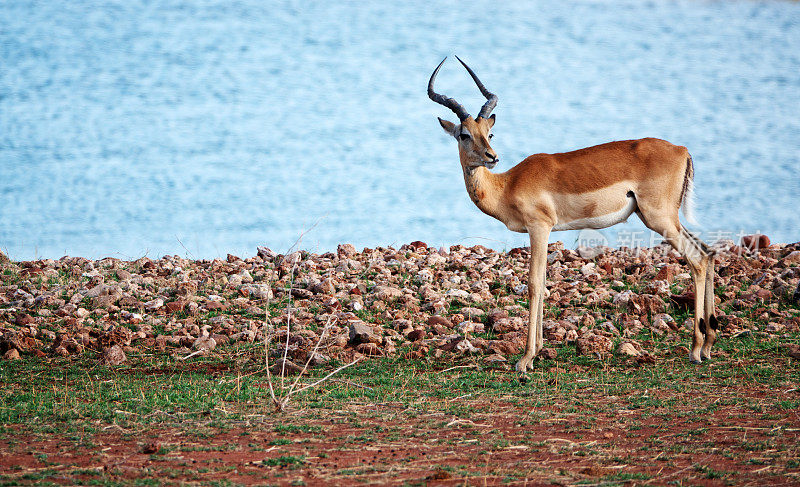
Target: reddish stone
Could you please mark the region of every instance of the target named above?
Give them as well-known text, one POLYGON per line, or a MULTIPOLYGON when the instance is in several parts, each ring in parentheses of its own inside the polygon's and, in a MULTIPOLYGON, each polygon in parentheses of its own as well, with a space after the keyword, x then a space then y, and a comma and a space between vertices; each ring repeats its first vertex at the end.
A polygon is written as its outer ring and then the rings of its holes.
POLYGON ((680 295, 671 295, 670 300, 676 308, 684 310, 689 310, 693 308, 695 300, 695 292, 689 291, 685 293, 680 295))
POLYGON ((752 251, 769 247, 770 243, 770 239, 766 235, 760 234, 754 234, 752 235, 746 235, 741 238, 741 245, 746 248, 752 251))
POLYGON ((382 351, 378 345, 374 343, 361 343, 356 347, 356 351, 364 355, 369 356, 379 356, 383 354, 382 351))
POLYGON ((670 266, 665 266, 660 269, 655 278, 655 280, 662 280, 671 283, 674 281, 675 274, 674 269, 670 266))
POLYGON ((539 352, 538 356, 542 358, 542 359, 555 360, 557 357, 557 352, 555 349, 551 348, 542 348, 539 352))
POLYGON ((427 321, 428 325, 433 326, 437 325, 442 326, 449 329, 453 328, 453 323, 446 318, 439 316, 434 315, 429 317, 427 321))
POLYGON ((414 248, 415 250, 426 249, 428 247, 426 243, 419 241, 414 241, 409 244, 409 246, 414 248))
POLYGON ((425 330, 421 329, 417 329, 412 331, 407 335, 407 339, 412 342, 417 341, 423 339, 426 335, 426 334, 425 330))
POLYGON ((15 320, 15 324, 18 326, 23 326, 27 325, 32 324, 35 322, 34 318, 27 314, 22 314, 18 315, 15 320))

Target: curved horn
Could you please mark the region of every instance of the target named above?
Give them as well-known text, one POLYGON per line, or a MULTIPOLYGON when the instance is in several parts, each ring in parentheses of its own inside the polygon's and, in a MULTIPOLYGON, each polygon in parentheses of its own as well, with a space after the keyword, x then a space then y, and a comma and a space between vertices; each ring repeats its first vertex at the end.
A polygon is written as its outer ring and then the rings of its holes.
POLYGON ((473 71, 466 63, 456 56, 458 60, 467 70, 478 87, 484 97, 487 98, 487 102, 483 106, 478 114, 478 118, 482 117, 487 118, 496 105, 498 100, 497 96, 487 90, 473 71))
POLYGON ((447 58, 446 56, 432 74, 428 84, 428 95, 431 100, 452 110, 462 122, 469 117, 469 115, 462 105, 461 105, 453 99, 436 93, 433 90, 434 82, 439 70, 447 58))

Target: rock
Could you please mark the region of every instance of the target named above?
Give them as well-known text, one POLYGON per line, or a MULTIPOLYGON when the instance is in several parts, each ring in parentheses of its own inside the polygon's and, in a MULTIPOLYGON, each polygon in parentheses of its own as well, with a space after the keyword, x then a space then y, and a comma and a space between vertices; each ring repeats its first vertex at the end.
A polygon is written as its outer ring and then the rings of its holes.
POLYGON ((398 298, 402 297, 404 294, 400 289, 388 286, 379 285, 374 288, 372 292, 372 295, 375 299, 387 301, 398 298))
POLYGON ((83 308, 78 308, 75 312, 75 316, 79 319, 83 319, 88 317, 91 313, 89 311, 83 308))
POLYGON ((507 363, 507 359, 502 355, 498 353, 494 353, 489 355, 484 358, 484 362, 491 364, 503 364, 507 363))
POLYGON ((634 346, 631 342, 624 342, 619 345, 616 353, 619 355, 634 357, 639 357, 640 353, 634 346))
POLYGON ((330 278, 326 278, 321 281, 314 283, 309 289, 313 292, 319 294, 333 295, 336 291, 335 281, 330 278))
POLYGON ((457 299, 465 302, 469 301, 471 296, 469 292, 461 289, 451 289, 447 291, 446 296, 451 299, 457 299))
POLYGON ((98 345, 103 348, 109 348, 115 345, 126 346, 130 345, 133 338, 133 335, 131 330, 124 326, 115 326, 102 335, 98 338, 98 345))
POLYGON ((449 347, 452 351, 460 353, 468 353, 472 354, 481 352, 480 350, 471 344, 471 342, 465 338, 461 337, 453 340, 454 345, 451 347, 449 347))
POLYGON ((774 322, 770 322, 765 328, 766 333, 776 334, 781 332, 785 330, 785 325, 781 323, 774 322))
POLYGON ((164 304, 164 300, 160 298, 156 298, 152 300, 145 303, 144 304, 144 308, 148 311, 155 311, 161 308, 164 304))
POLYGON ((460 314, 464 315, 469 318, 479 317, 484 315, 487 313, 483 310, 478 308, 472 307, 464 307, 460 309, 460 314))
POLYGON ((692 310, 694 305, 695 299, 695 293, 692 291, 688 291, 680 295, 671 295, 669 299, 677 309, 682 310, 692 310))
POLYGON ((459 324, 456 328, 461 334, 476 333, 483 333, 485 330, 483 323, 480 323, 468 321, 464 321, 459 324))
POLYGON ((129 281, 133 276, 129 271, 122 269, 118 269, 115 271, 117 278, 121 281, 129 281))
POLYGON ((380 343, 382 338, 376 335, 372 327, 362 321, 352 321, 349 326, 349 338, 351 343, 357 345, 363 343, 380 343))
POLYGON ((563 255, 561 251, 559 249, 548 254, 547 258, 547 262, 549 266, 550 265, 557 261, 559 261, 563 259, 563 255))
POLYGON ((119 299, 120 299, 121 295, 117 294, 107 294, 105 295, 98 296, 92 299, 92 307, 97 308, 107 308, 116 304, 119 299))
POLYGON ((572 342, 577 340, 578 336, 577 330, 573 329, 569 329, 566 333, 564 340, 568 342, 572 342))
POLYGON ((548 347, 544 347, 539 351, 538 355, 541 359, 554 360, 557 358, 557 352, 555 349, 548 347))
POLYGON ((629 290, 625 290, 616 294, 612 299, 612 303, 617 306, 623 307, 627 307, 631 300, 637 296, 633 291, 629 290))
POLYGON ((337 253, 341 259, 341 257, 352 257, 357 253, 355 247, 351 244, 340 244, 337 248, 337 253))
POLYGON ((596 355, 603 356, 609 353, 612 348, 612 341, 608 338, 601 335, 589 334, 578 338, 576 342, 576 348, 578 355, 596 355))
POLYGON ((508 311, 504 309, 494 308, 489 311, 487 315, 487 322, 490 327, 493 327, 496 322, 500 319, 506 318, 510 317, 508 311))
POLYGON ((670 293, 670 288, 669 283, 665 280, 660 280, 656 279, 649 282, 643 289, 643 293, 656 295, 663 296, 668 296, 670 293))
POLYGON ((21 358, 18 350, 14 348, 10 349, 4 353, 3 358, 6 360, 17 360, 21 358))
POLYGON ((127 357, 125 353, 122 348, 118 345, 114 345, 103 350, 103 358, 102 360, 104 365, 117 366, 122 364, 127 361, 127 357))
POLYGON ((186 306, 186 302, 182 300, 178 300, 176 301, 172 301, 165 303, 166 310, 170 313, 177 313, 184 310, 185 306, 186 306))
POLYGON ((362 343, 356 346, 356 351, 366 356, 379 356, 383 355, 381 348, 375 343, 362 343))
POLYGON ((291 294, 294 298, 301 299, 310 299, 314 296, 311 290, 300 288, 291 288, 291 294))
POLYGON ((513 331, 517 331, 521 330, 525 328, 525 321, 520 317, 512 317, 510 318, 501 318, 495 321, 492 327, 493 331, 497 333, 507 333, 513 331))
MULTIPOLYGON (((273 365, 270 369, 273 375, 279 376, 284 375, 296 375, 303 372, 303 368, 288 359, 279 358, 273 365)), ((308 375, 308 371, 306 369, 304 375, 308 375)))
POLYGON ((611 321, 603 321, 599 326, 600 329, 611 333, 614 335, 620 335, 620 332, 614 325, 611 321))
POLYGON ((800 265, 800 250, 795 250, 790 253, 785 257, 782 262, 784 266, 796 265, 800 265))
POLYGON ((605 253, 605 249, 599 246, 595 247, 579 246, 576 249, 577 253, 585 260, 591 260, 605 253))
POLYGON ((267 247, 257 247, 257 255, 266 261, 273 261, 277 254, 277 253, 267 247))
POLYGON ((664 282, 671 283, 674 281, 676 274, 675 269, 669 265, 664 265, 659 271, 656 275, 654 280, 666 281, 664 282))
POLYGON ((246 296, 253 297, 257 299, 262 300, 272 299, 274 296, 273 292, 271 288, 268 284, 244 284, 238 289, 246 296))
POLYGON ((426 333, 424 329, 415 329, 413 330, 407 334, 406 338, 410 341, 414 342, 417 341, 424 339, 426 335, 426 333))
POLYGON ((514 355, 519 353, 524 349, 524 344, 520 344, 518 341, 512 340, 497 340, 490 342, 489 349, 494 353, 507 356, 510 355, 514 355))
POLYGON ((741 246, 752 251, 756 251, 769 247, 770 243, 770 239, 766 235, 760 234, 755 234, 751 235, 746 235, 741 238, 741 246))
POLYGON ((217 343, 215 339, 209 336, 200 336, 192 343, 192 348, 196 350, 204 350, 209 352, 215 350, 217 343))
POLYGON ((448 329, 453 329, 453 323, 446 318, 439 316, 433 315, 428 318, 427 324, 431 326, 439 325, 448 329))
POLYGON ((788 343, 789 344, 785 344, 781 347, 786 355, 795 359, 800 359, 800 345, 788 343))
POLYGON ((26 326, 34 323, 35 319, 31 316, 29 314, 23 313, 17 316, 15 320, 15 324, 18 326, 26 326))

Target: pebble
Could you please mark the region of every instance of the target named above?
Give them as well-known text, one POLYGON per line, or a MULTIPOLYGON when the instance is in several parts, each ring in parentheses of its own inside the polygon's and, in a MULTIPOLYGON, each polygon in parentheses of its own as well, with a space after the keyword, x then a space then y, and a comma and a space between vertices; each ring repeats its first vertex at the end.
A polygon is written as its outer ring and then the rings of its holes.
MULTIPOLYGON (((267 325, 272 330, 283 329, 290 314, 294 352, 305 358, 316 342, 316 336, 307 335, 330 321, 330 330, 319 352, 330 359, 345 360, 357 353, 368 356, 393 354, 410 346, 415 354, 427 346, 437 354, 458 353, 496 354, 509 361, 524 348, 528 322, 527 295, 528 249, 499 252, 479 246, 435 249, 417 241, 400 249, 384 248, 358 250, 344 243, 336 251, 320 254, 298 251, 285 256, 260 247, 256 256, 194 261, 176 256, 127 262, 68 258, 31 263, 3 262, 0 281, 0 350, 67 356, 118 344, 124 352, 154 346, 172 353, 182 347, 206 350, 224 348, 227 342, 263 340, 265 302, 292 294, 291 308, 273 306, 267 325), (133 330, 131 337, 111 338, 119 327, 133 330), (60 279, 40 281, 45 275, 60 279)), ((693 293, 689 275, 675 253, 642 248, 638 255, 610 248, 566 250, 561 244, 549 244, 545 328, 546 343, 575 344, 588 354, 608 354, 607 337, 633 338, 644 329, 680 341, 686 336, 668 313, 686 306, 692 316, 693 293)), ((759 235, 760 253, 738 254, 733 242, 717 245, 718 307, 732 310, 720 321, 726 333, 734 333, 758 321, 755 331, 778 334, 798 331, 799 320, 785 307, 800 304, 800 247, 768 243, 759 235)))

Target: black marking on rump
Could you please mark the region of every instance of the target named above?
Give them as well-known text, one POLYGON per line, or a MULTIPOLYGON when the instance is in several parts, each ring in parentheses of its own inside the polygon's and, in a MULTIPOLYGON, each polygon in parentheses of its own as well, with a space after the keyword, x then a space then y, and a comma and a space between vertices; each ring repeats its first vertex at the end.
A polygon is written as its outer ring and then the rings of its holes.
POLYGON ((694 174, 693 161, 691 155, 688 155, 686 163, 686 169, 683 182, 679 200, 678 203, 678 207, 680 208, 686 195, 689 185, 693 180, 694 174))

